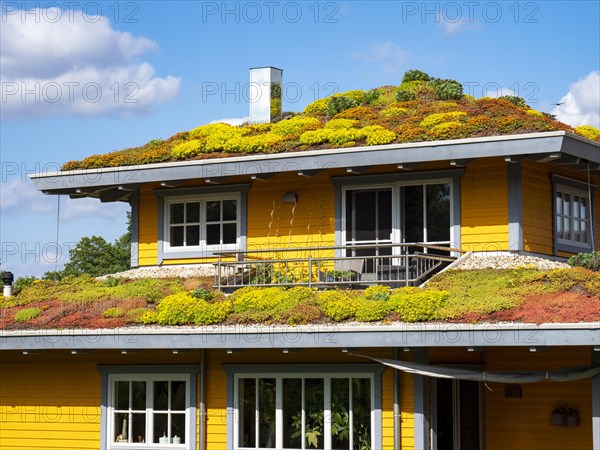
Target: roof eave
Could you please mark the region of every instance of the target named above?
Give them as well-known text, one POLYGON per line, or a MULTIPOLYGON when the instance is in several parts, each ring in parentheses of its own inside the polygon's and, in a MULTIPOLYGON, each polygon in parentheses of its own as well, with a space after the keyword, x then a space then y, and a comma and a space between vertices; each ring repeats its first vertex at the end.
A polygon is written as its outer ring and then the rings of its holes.
POLYGON ((126 199, 116 189, 123 191, 133 190, 143 183, 178 181, 197 179, 209 180, 237 175, 258 175, 272 173, 317 170, 346 167, 361 167, 391 164, 412 164, 439 161, 468 160, 476 158, 525 156, 542 159, 549 155, 556 159, 564 155, 593 164, 592 170, 597 170, 600 165, 600 144, 563 131, 451 140, 324 150, 311 150, 300 152, 220 158, 117 167, 34 174, 30 175, 37 189, 48 194, 68 194, 78 196, 96 196, 100 190, 111 191, 106 197, 111 201, 126 199))

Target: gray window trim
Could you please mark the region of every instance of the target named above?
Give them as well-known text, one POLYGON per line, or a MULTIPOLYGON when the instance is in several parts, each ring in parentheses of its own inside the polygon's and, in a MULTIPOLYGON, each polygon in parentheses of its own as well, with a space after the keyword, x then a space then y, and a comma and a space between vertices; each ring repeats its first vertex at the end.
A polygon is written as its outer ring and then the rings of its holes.
MULTIPOLYGON (((421 181, 429 183, 436 180, 444 180, 451 179, 452 204, 450 240, 453 247, 460 248, 461 242, 461 205, 460 201, 461 197, 460 181, 465 172, 464 168, 452 169, 431 171, 368 175, 358 176, 353 176, 331 177, 331 182, 334 186, 335 235, 335 241, 336 245, 342 245, 343 239, 342 220, 343 212, 342 208, 343 200, 343 187, 351 185, 369 185, 404 182, 417 182, 421 181)), ((341 256, 341 250, 336 250, 337 256, 341 256)))
POLYGON ((156 189, 154 192, 157 198, 158 214, 158 234, 157 238, 158 254, 158 265, 161 265, 165 260, 178 259, 190 259, 210 257, 214 256, 213 251, 206 251, 164 252, 164 235, 166 224, 164 223, 165 211, 165 200, 173 196, 185 196, 239 193, 240 197, 240 218, 239 222, 240 232, 239 245, 241 250, 246 248, 247 236, 247 195, 251 185, 250 183, 243 184, 216 186, 196 187, 192 187, 168 189, 156 189))
POLYGON ((139 190, 137 190, 131 194, 130 200, 131 212, 131 255, 130 262, 131 268, 137 268, 139 265, 139 196, 139 190))
POLYGON ((508 195, 509 247, 510 251, 522 251, 524 247, 522 223, 523 225, 522 176, 522 166, 520 161, 508 163, 508 195))
POLYGON ((589 252, 593 250, 592 243, 596 236, 591 236, 595 231, 594 227, 597 226, 595 219, 596 209, 595 207, 596 185, 590 185, 591 195, 591 201, 589 206, 590 222, 589 232, 590 232, 590 242, 586 245, 573 245, 559 241, 557 234, 556 223, 556 196, 561 186, 582 191, 587 199, 588 187, 587 183, 554 174, 551 176, 552 184, 552 225, 553 233, 554 253, 556 256, 560 252, 576 253, 589 252))
POLYGON ((122 374, 142 374, 146 375, 177 374, 184 374, 190 376, 189 391, 190 404, 186 407, 190 410, 189 420, 191 425, 186 436, 186 446, 188 450, 196 450, 196 425, 197 403, 197 376, 199 372, 199 367, 192 365, 104 365, 98 365, 97 369, 100 374, 101 380, 100 429, 100 448, 104 449, 108 448, 107 436, 108 422, 108 379, 109 375, 122 374))
POLYGON ((235 407, 234 403, 235 381, 235 375, 245 375, 269 373, 275 375, 314 373, 325 376, 339 374, 358 373, 373 374, 374 426, 372 441, 372 448, 377 449, 382 448, 382 402, 381 398, 382 388, 382 373, 386 370, 386 366, 379 364, 266 364, 223 364, 222 368, 227 376, 226 415, 227 419, 226 432, 226 448, 230 449, 234 448, 235 407))

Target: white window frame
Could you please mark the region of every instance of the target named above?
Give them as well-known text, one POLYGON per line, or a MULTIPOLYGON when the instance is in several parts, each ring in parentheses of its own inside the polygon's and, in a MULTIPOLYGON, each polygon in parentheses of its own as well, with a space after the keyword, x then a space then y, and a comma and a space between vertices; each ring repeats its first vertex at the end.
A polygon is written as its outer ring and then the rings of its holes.
MULTIPOLYGON (((341 217, 341 226, 342 246, 349 245, 353 245, 354 241, 348 240, 346 234, 347 226, 346 222, 347 214, 346 195, 348 191, 361 190, 392 189, 392 229, 390 240, 393 243, 406 243, 402 234, 402 220, 403 220, 400 201, 401 197, 400 192, 401 187, 414 186, 421 186, 424 188, 428 185, 448 184, 450 188, 449 196, 450 202, 450 206, 449 241, 427 241, 427 234, 426 205, 424 202, 424 229, 425 243, 433 245, 452 245, 454 217, 454 183, 452 178, 439 178, 441 179, 419 180, 381 184, 350 184, 342 186, 342 191, 341 200, 342 204, 341 217)), ((374 241, 373 244, 378 243, 374 241)))
MULTIPOLYGON (((588 189, 585 183, 555 175, 552 177, 553 183, 553 213, 552 217, 553 223, 555 253, 562 252, 578 253, 592 251, 593 245, 593 239, 595 212, 594 202, 595 196, 595 186, 588 189), (586 221, 587 242, 583 242, 572 239, 562 238, 558 236, 558 222, 557 199, 559 194, 568 195, 570 199, 570 209, 568 217, 570 224, 570 232, 572 237, 574 232, 574 221, 579 219, 574 217, 573 197, 578 197, 585 200, 587 207, 587 217, 586 221)), ((562 213, 561 218, 566 217, 562 213)))
POLYGON ((107 402, 103 430, 106 449, 166 449, 188 449, 195 448, 195 442, 189 442, 192 429, 195 434, 195 415, 193 411, 195 407, 192 403, 192 376, 188 373, 108 373, 106 383, 107 402), (185 414, 185 443, 177 444, 164 444, 148 442, 153 435, 153 385, 154 381, 182 381, 186 383, 185 414), (119 381, 146 381, 146 407, 145 411, 146 417, 146 438, 144 443, 131 443, 115 442, 114 438, 118 424, 114 424, 115 402, 115 384, 119 381))
MULTIPOLYGON (((240 193, 224 193, 222 194, 211 194, 191 195, 167 197, 164 200, 164 211, 163 250, 164 256, 168 256, 173 253, 189 253, 192 258, 194 253, 203 252, 228 251, 239 249, 241 244, 241 197, 240 193), (206 203, 210 201, 224 201, 227 200, 236 200, 236 239, 235 243, 225 244, 207 244, 206 227, 207 227, 206 208, 206 203), (199 224, 200 228, 199 237, 199 245, 191 246, 170 246, 171 214, 171 205, 178 203, 193 203, 195 202, 200 203, 199 224)), ((234 221, 221 221, 219 223, 231 223, 234 221)), ((185 221, 182 225, 186 226, 185 221)))
MULTIPOLYGON (((382 423, 381 400, 381 374, 386 367, 381 365, 361 364, 318 365, 314 364, 307 364, 302 366, 281 364, 283 365, 227 365, 223 368, 228 374, 228 437, 227 448, 234 450, 267 449, 259 447, 239 447, 239 434, 240 412, 238 407, 239 403, 239 380, 245 378, 255 379, 266 378, 276 380, 276 446, 267 450, 281 449, 283 444, 283 387, 282 380, 290 378, 303 378, 324 379, 324 423, 323 438, 324 450, 332 449, 331 434, 331 416, 328 401, 331 394, 331 379, 351 379, 356 378, 369 379, 371 391, 371 412, 370 416, 371 436, 371 449, 381 448, 381 431, 382 423)), ((306 450, 313 449, 305 446, 305 440, 301 439, 302 445, 306 450)))

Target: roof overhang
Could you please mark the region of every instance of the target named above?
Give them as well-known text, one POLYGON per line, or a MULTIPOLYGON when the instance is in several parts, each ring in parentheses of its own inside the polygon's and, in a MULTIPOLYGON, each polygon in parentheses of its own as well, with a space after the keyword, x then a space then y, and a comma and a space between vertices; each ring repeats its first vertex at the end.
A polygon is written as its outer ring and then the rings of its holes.
POLYGON ((325 169, 340 168, 350 168, 354 171, 372 166, 393 164, 399 167, 413 167, 417 164, 444 160, 456 164, 477 158, 502 157, 508 162, 526 159, 564 164, 575 169, 600 171, 600 143, 596 142, 562 131, 552 132, 462 139, 454 140, 335 149, 208 159, 178 162, 158 163, 134 166, 116 167, 34 174, 30 175, 37 189, 47 194, 69 195, 73 197, 96 197, 106 202, 127 200, 130 194, 146 183, 161 183, 165 186, 198 179, 211 183, 233 176, 246 175, 255 179, 270 174, 285 172, 314 173, 325 169))
POLYGON ((425 324, 369 325, 351 325, 325 324, 298 326, 234 325, 221 325, 197 328, 131 328, 88 330, 60 330, 0 331, 1 350, 8 350, 117 349, 125 350, 164 349, 241 349, 364 348, 398 348, 415 349, 429 347, 527 347, 536 349, 553 346, 600 346, 600 323, 554 324, 474 324, 431 323, 425 324))

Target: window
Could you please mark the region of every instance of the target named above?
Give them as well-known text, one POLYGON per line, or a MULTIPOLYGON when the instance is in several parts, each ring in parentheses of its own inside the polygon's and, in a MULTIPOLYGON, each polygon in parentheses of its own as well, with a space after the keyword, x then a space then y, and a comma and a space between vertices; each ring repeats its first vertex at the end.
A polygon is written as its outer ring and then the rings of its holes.
POLYGON ((451 183, 433 183, 409 185, 397 183, 389 187, 367 189, 349 186, 344 189, 344 218, 345 244, 351 244, 416 243, 421 242, 449 246, 451 238, 451 183))
MULTIPOLYGON (((591 235, 593 215, 588 192, 584 185, 571 180, 555 177, 554 192, 554 218, 555 242, 557 251, 576 252, 587 251, 591 249, 592 236, 591 235)), ((594 192, 592 189, 592 199, 594 192)))
POLYGON ((374 373, 358 373, 338 371, 331 373, 326 368, 319 373, 301 372, 280 373, 267 371, 260 373, 233 373, 234 417, 232 435, 234 449, 327 449, 368 450, 380 447, 381 412, 377 392, 380 388, 380 377, 374 373))
POLYGON ((195 387, 192 383, 192 369, 182 371, 185 373, 174 373, 172 368, 165 369, 163 373, 125 373, 127 368, 119 367, 107 368, 103 367, 99 369, 103 377, 102 391, 103 395, 101 426, 102 424, 102 448, 113 449, 132 449, 136 448, 157 449, 167 448, 180 449, 188 449, 195 448, 195 387))
POLYGON ((196 251, 204 249, 217 250, 228 250, 239 247, 240 229, 240 194, 217 195, 170 198, 166 200, 166 227, 164 239, 165 247, 165 252, 174 251, 196 251))

